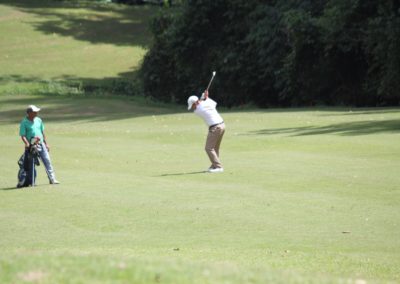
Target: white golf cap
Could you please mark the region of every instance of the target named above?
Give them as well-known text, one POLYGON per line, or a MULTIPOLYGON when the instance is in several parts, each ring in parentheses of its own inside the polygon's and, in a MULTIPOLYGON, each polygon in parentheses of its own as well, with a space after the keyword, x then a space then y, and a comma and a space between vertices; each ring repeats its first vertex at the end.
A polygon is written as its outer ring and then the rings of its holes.
POLYGON ((189 110, 191 109, 193 104, 199 100, 197 96, 190 96, 188 99, 187 104, 188 102, 188 110, 189 110))
POLYGON ((41 109, 34 105, 29 105, 27 109, 27 112, 31 112, 29 111, 35 112, 39 112, 40 110, 41 109))

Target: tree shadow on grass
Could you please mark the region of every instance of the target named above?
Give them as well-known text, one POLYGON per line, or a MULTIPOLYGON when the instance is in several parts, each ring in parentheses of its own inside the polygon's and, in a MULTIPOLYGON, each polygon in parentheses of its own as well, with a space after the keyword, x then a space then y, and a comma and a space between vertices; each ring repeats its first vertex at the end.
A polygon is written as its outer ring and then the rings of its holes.
POLYGON ((0 84, 4 85, 11 84, 10 91, 0 90, 0 124, 12 124, 20 122, 28 105, 34 104, 43 109, 40 116, 49 122, 85 121, 97 122, 126 119, 145 116, 185 113, 185 108, 177 105, 158 102, 139 94, 135 95, 135 81, 128 77, 130 73, 119 73, 120 77, 113 77, 96 79, 90 78, 81 78, 65 75, 59 78, 45 80, 35 77, 28 77, 17 75, 10 75, 6 77, 0 77, 0 84))
POLYGON ((122 81, 117 78, 104 78, 100 79, 63 77, 63 79, 48 81, 44 81, 38 78, 18 76, 19 75, 13 75, 7 78, 0 78, 0 83, 16 83, 21 85, 15 90, 12 88, 11 93, 3 92, 4 96, 0 94, 0 124, 12 124, 19 123, 24 115, 27 106, 33 104, 43 109, 40 115, 47 122, 64 122, 73 121, 78 123, 87 121, 96 122, 126 119, 143 116, 172 114, 184 112, 184 108, 180 108, 174 105, 158 103, 139 95, 133 96, 128 96, 124 90, 127 85, 123 84, 117 85, 122 81), (24 95, 25 90, 30 95, 24 95))
POLYGON ((385 120, 363 121, 354 122, 333 124, 326 126, 317 127, 309 126, 305 127, 285 128, 269 129, 265 129, 254 131, 247 133, 250 135, 285 135, 294 137, 295 136, 323 135, 328 134, 333 134, 345 136, 352 136, 373 134, 380 133, 400 133, 400 119, 393 119, 391 120, 385 120))
POLYGON ((321 116, 328 116, 326 117, 333 116, 350 116, 367 115, 378 114, 382 115, 387 114, 400 114, 400 108, 396 107, 388 107, 382 108, 379 107, 375 108, 366 108, 368 109, 361 108, 344 112, 337 113, 333 114, 334 113, 325 114, 321 114, 321 116))
POLYGON ((148 27, 148 21, 152 16, 156 14, 159 8, 144 6, 126 6, 111 4, 105 4, 74 1, 54 1, 2 0, 1 4, 13 6, 22 12, 39 16, 40 20, 35 19, 26 23, 30 24, 38 31, 48 35, 55 35, 67 37, 72 37, 77 40, 84 41, 96 44, 103 43, 124 46, 128 45, 130 46, 135 45, 145 47, 149 47, 151 37, 148 27))
POLYGON ((40 115, 46 122, 101 122, 126 119, 145 116, 171 114, 178 113, 173 109, 136 101, 135 98, 126 97, 122 98, 111 97, 100 97, 96 98, 90 97, 67 97, 37 96, 18 98, 18 96, 7 96, 7 98, 1 99, 1 103, 15 106, 13 110, 0 111, 0 125, 13 124, 19 123, 25 115, 25 111, 28 105, 34 104, 42 108, 40 115))

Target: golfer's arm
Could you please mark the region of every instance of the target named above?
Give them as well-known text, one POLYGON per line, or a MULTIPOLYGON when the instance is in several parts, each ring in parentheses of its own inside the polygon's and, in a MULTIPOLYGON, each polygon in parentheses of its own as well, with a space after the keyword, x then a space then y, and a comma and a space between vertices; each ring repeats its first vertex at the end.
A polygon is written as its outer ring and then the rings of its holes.
POLYGON ((26 137, 25 136, 21 136, 21 138, 24 143, 26 147, 29 147, 29 143, 26 137))
POLYGON ((46 146, 47 144, 46 136, 44 132, 42 132, 43 138, 43 142, 46 146))

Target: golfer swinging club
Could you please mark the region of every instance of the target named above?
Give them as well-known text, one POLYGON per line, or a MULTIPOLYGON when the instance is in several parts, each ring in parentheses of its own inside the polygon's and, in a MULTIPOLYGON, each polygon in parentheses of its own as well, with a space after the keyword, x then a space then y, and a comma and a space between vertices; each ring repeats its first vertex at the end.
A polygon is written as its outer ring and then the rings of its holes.
POLYGON ((201 117, 205 122, 209 128, 208 134, 206 142, 205 150, 211 162, 211 166, 207 171, 211 173, 216 173, 223 172, 223 167, 220 160, 219 155, 219 150, 220 146, 225 130, 225 126, 224 122, 222 118, 217 111, 216 108, 217 103, 209 97, 208 88, 203 94, 199 100, 197 96, 190 96, 188 99, 188 110, 193 110, 195 114, 201 117))
POLYGON ((46 137, 44 131, 44 125, 41 119, 37 115, 40 110, 41 109, 33 105, 29 105, 26 111, 27 115, 21 122, 20 127, 20 136, 27 150, 30 146, 30 141, 34 138, 38 139, 38 143, 40 147, 38 149, 39 155, 45 167, 49 180, 50 184, 59 184, 59 181, 57 181, 51 162, 49 152, 50 148, 46 141, 46 137))

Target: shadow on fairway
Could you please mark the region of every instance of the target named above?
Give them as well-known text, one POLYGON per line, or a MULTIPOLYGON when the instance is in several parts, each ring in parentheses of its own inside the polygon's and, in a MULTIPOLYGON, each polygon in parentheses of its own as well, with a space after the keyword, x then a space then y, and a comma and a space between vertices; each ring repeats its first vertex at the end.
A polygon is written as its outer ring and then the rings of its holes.
POLYGON ((25 110, 28 105, 33 104, 43 108, 39 116, 46 122, 103 122, 127 119, 144 116, 169 114, 178 113, 166 108, 147 106, 138 104, 134 100, 130 101, 129 99, 113 100, 101 98, 97 99, 79 99, 65 98, 67 99, 38 98, 34 97, 30 99, 2 100, 2 102, 13 103, 20 108, 6 111, 1 111, 0 116, 0 125, 15 124, 19 124, 21 120, 25 117, 25 110))
MULTIPOLYGON (((0 190, 6 191, 13 190, 33 190, 42 188, 44 187, 53 186, 55 185, 43 184, 36 184, 34 187, 30 187, 32 186, 17 188, 19 187, 12 187, 0 188, 0 190)), ((17 184, 17 181, 16 182, 17 184)))
MULTIPOLYGON (((40 115, 46 122, 69 122, 73 121, 92 122, 99 122, 126 119, 144 116, 157 115, 172 114, 184 112, 185 108, 174 105, 155 102, 142 96, 134 96, 107 94, 107 89, 101 89, 100 96, 93 92, 86 92, 78 94, 74 94, 74 85, 71 85, 68 78, 64 81, 44 82, 37 78, 28 78, 15 75, 10 78, 0 78, 0 83, 14 82, 21 83, 32 83, 34 84, 38 82, 42 85, 36 90, 28 92, 31 95, 22 95, 19 93, 14 93, 0 97, 0 103, 2 107, 0 114, 0 124, 12 124, 19 123, 25 115, 25 110, 27 106, 33 104, 42 108, 40 115), (67 88, 66 90, 62 89, 60 94, 59 88, 67 88)), ((105 79, 98 79, 98 83, 90 80, 94 87, 97 84, 101 85, 105 79)), ((73 80, 83 81, 86 82, 86 79, 78 79, 74 78, 73 80)))
MULTIPOLYGON (((24 93, 25 88, 29 94, 38 95, 64 95, 77 96, 103 94, 108 95, 119 96, 117 95, 132 96, 139 93, 136 79, 138 78, 138 70, 132 68, 132 70, 127 72, 120 72, 114 77, 91 78, 66 75, 61 75, 55 76, 49 79, 45 79, 33 76, 24 76, 17 74, 10 74, 0 77, 0 84, 4 86, 8 84, 15 85, 16 83, 22 85, 7 91, 10 93, 24 93)), ((1 93, 7 93, 3 89, 1 93)))
POLYGON ((12 187, 8 187, 6 188, 0 188, 0 190, 8 191, 9 190, 17 190, 22 188, 12 187))
POLYGON ((327 126, 315 127, 311 126, 303 127, 288 128, 266 129, 252 131, 246 134, 253 135, 276 135, 299 136, 333 134, 345 136, 349 136, 364 135, 380 133, 395 133, 400 132, 400 119, 391 119, 393 120, 370 121, 364 121, 345 123, 332 124, 327 126))
POLYGON ((166 174, 158 175, 155 177, 159 177, 174 176, 188 175, 199 174, 207 173, 207 171, 199 171, 197 172, 192 172, 176 173, 166 174))
POLYGON ((321 114, 321 116, 328 116, 326 117, 333 116, 353 116, 364 115, 381 114, 379 115, 387 114, 391 114, 395 113, 396 114, 400 114, 400 108, 396 108, 388 107, 382 108, 376 107, 378 108, 371 108, 365 109, 363 108, 351 110, 344 112, 337 113, 321 114))
POLYGON ((130 6, 79 1, 39 1, 17 0, 2 0, 2 4, 16 7, 22 12, 39 16, 43 21, 34 21, 31 24, 36 30, 45 34, 62 36, 67 37, 72 37, 77 40, 86 41, 92 43, 102 43, 122 46, 133 45, 148 47, 150 37, 147 20, 157 13, 159 8, 144 6, 130 6))

